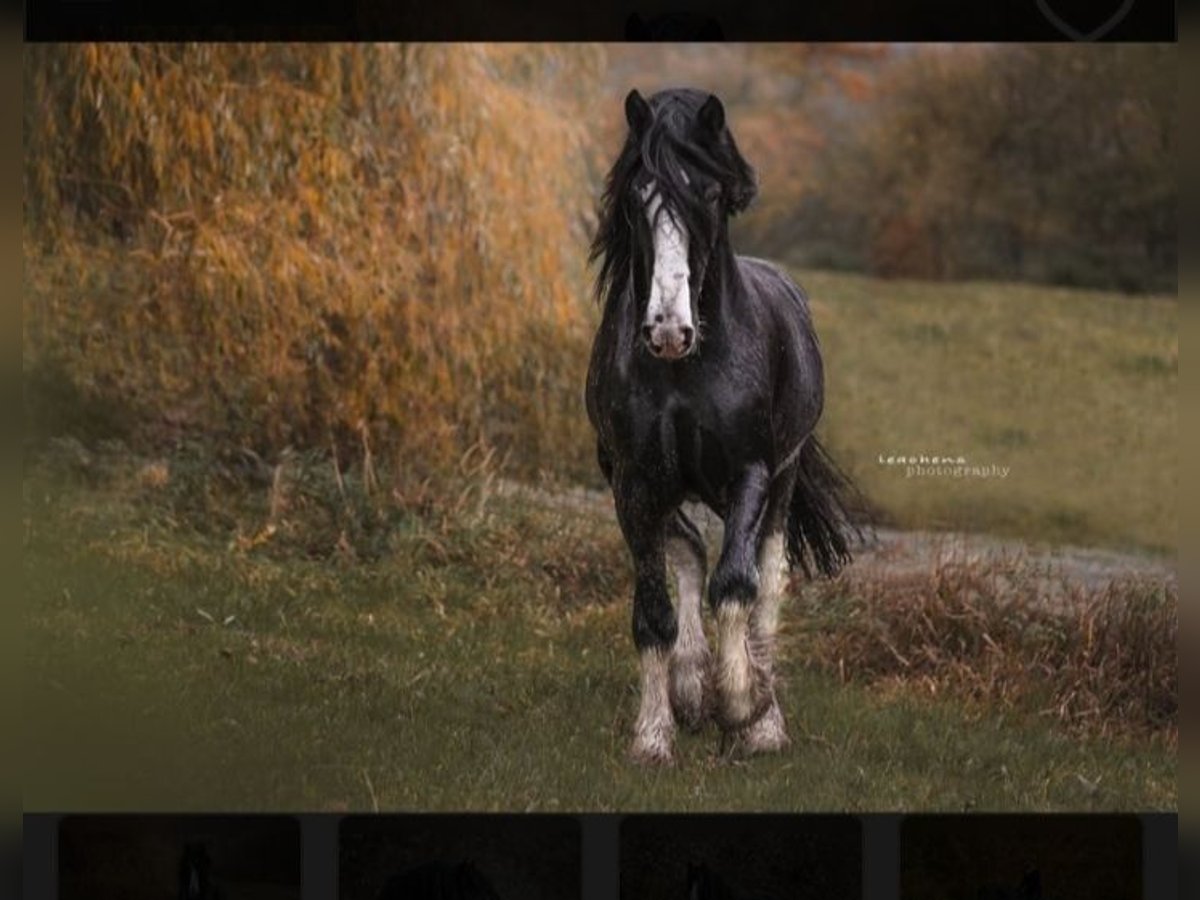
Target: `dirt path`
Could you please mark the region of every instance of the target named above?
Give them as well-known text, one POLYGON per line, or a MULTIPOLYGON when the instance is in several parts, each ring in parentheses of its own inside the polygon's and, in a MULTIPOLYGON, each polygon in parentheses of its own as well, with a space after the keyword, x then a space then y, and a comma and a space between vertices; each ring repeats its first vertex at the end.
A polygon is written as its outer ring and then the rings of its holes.
POLYGON ((999 538, 982 534, 948 533, 878 529, 875 541, 860 550, 855 564, 863 567, 885 566, 893 571, 931 567, 944 560, 959 559, 985 561, 989 558, 1022 559, 1034 570, 1053 580, 1058 580, 1091 588, 1099 588, 1117 578, 1130 577, 1178 582, 1173 560, 1096 548, 1038 546, 1016 540, 999 538))
MULTIPOLYGON (((1046 602, 1054 603, 1068 596, 1071 588, 1100 589, 1113 580, 1127 578, 1167 583, 1177 588, 1178 578, 1175 559, 1097 548, 1040 545, 978 533, 907 531, 879 527, 855 548, 854 569, 885 570, 892 576, 932 569, 945 562, 984 563, 991 561, 1020 561, 1022 570, 1033 575, 1039 583, 1038 595, 1046 602)), ((553 492, 505 480, 497 485, 498 495, 518 497, 549 507, 581 513, 613 517, 612 500, 608 493, 577 488, 553 492)), ((721 524, 718 518, 699 504, 687 504, 688 515, 702 528, 714 553, 720 542, 721 524)))

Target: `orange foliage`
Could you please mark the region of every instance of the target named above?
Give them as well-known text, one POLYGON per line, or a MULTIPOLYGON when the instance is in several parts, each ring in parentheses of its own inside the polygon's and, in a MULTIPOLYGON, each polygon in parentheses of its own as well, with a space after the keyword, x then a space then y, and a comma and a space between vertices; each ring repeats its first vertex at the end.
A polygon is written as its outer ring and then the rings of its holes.
POLYGON ((26 56, 24 361, 27 369, 52 362, 83 388, 127 401, 151 420, 174 418, 261 451, 358 439, 365 427, 379 444, 401 449, 409 463, 435 467, 480 440, 525 451, 530 469, 554 456, 589 459, 579 402, 588 336, 585 265, 590 190, 583 168, 586 133, 577 107, 603 62, 596 49, 417 45, 106 45, 32 46, 26 56))

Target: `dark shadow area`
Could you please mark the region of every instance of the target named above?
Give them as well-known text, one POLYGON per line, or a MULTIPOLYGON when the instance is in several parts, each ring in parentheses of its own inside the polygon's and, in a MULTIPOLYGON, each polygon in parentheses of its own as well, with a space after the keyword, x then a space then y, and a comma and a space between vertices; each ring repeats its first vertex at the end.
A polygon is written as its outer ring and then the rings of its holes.
POLYGON ((783 815, 738 816, 698 815, 629 816, 620 823, 620 895, 622 899, 691 900, 694 892, 699 900, 787 900, 812 897, 827 900, 858 900, 862 894, 861 826, 856 817, 783 815))
POLYGON ((581 893, 580 830, 576 820, 566 816, 413 815, 401 816, 352 817, 343 821, 340 832, 339 895, 342 900, 509 900, 577 900, 581 893))
POLYGON ((59 841, 59 900, 277 900, 299 900, 301 879, 300 834, 297 821, 285 816, 118 816, 71 816, 61 821, 59 841))
POLYGON ((1140 823, 1134 815, 1053 815, 966 815, 962 816, 916 816, 906 818, 901 827, 901 900, 1138 900, 1142 898, 1142 840, 1140 823))
POLYGON ((101 389, 82 386, 71 376, 64 362, 50 358, 36 363, 22 378, 25 437, 39 444, 49 438, 69 434, 88 444, 107 439, 127 439, 138 413, 129 405, 120 403, 112 394, 101 389))

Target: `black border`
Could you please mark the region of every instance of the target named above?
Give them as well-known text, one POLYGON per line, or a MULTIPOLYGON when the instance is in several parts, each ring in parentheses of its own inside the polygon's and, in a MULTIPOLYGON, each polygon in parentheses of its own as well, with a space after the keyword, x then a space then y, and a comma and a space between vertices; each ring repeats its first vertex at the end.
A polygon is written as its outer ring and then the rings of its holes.
POLYGON ((1124 42, 1177 41, 1178 27, 1176 0, 1087 0, 1091 5, 1104 4, 1118 19, 1098 35, 1103 13, 1094 13, 1074 27, 1069 10, 1085 0, 995 0, 978 4, 961 0, 842 0, 833 4, 771 0, 579 0, 574 3, 544 0, 366 0, 26 0, 25 38, 30 41, 137 40, 420 40, 449 41, 522 40, 561 41, 624 41, 630 36, 629 17, 635 14, 660 23, 663 12, 686 11, 692 25, 667 22, 658 35, 661 39, 697 39, 696 22, 717 23, 719 38, 734 41, 1069 41, 1091 33, 1099 40, 1124 42), (1059 25, 1042 10, 1058 6, 1059 25))
MULTIPOLYGON (((905 819, 946 814, 852 813, 862 827, 863 900, 900 900, 900 835, 905 819)), ((286 813, 300 823, 302 868, 301 900, 333 900, 337 895, 337 869, 341 820, 362 814, 308 813, 286 813)), ((624 815, 609 813, 559 814, 576 818, 581 826, 582 854, 582 900, 618 900, 619 828, 624 815)), ((1178 813, 1174 812, 1132 813, 1142 824, 1143 878, 1143 900, 1175 900, 1179 895, 1178 813)), ((59 826, 66 815, 55 813, 25 813, 23 817, 24 898, 54 898, 57 894, 57 846, 59 826)), ((738 819, 754 813, 719 814, 735 825, 738 819)), ((1000 814, 1004 816, 1054 816, 1058 813, 1022 813, 1000 814)), ((1107 818, 1111 813, 1072 813, 1066 815, 1093 815, 1107 818)), ((814 818, 828 818, 828 813, 813 813, 814 818)), ((237 814, 233 817, 256 817, 255 813, 237 814)), ((463 817, 489 814, 462 813, 463 817)), ((783 815, 808 816, 807 812, 783 815)))

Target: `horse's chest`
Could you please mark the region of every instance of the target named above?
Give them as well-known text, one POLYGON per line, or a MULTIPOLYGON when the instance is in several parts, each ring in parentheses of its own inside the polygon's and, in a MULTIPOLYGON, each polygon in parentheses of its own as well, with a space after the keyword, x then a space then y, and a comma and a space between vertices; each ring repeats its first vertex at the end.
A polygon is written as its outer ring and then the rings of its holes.
POLYGON ((739 476, 747 460, 759 455, 768 429, 765 415, 751 404, 730 402, 719 403, 681 393, 669 393, 661 395, 643 395, 629 412, 627 436, 631 458, 656 481, 685 494, 695 496, 715 506, 723 506, 730 486, 739 476))

